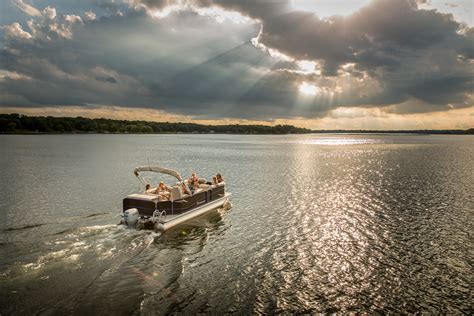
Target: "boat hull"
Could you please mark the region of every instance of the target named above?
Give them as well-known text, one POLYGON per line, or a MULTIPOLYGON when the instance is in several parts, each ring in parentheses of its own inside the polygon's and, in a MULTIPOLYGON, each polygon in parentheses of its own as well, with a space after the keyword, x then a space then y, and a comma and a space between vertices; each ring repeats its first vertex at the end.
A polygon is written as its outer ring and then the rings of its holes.
POLYGON ((226 192, 224 196, 188 211, 181 214, 162 218, 162 220, 155 222, 154 226, 156 230, 158 230, 162 232, 181 224, 194 218, 204 214, 219 207, 223 206, 231 195, 231 194, 226 192))

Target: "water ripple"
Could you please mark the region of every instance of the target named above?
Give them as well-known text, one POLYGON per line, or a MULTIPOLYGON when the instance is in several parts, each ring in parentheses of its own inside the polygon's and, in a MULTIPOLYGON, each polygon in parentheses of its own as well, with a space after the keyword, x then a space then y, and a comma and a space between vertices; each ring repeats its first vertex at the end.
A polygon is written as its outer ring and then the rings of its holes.
POLYGON ((72 137, 54 136, 9 144, 8 158, 1 156, 5 177, 17 181, 2 187, 1 209, 5 212, 0 243, 0 276, 1 298, 9 304, 0 304, 1 314, 55 313, 60 314, 220 314, 231 313, 246 314, 381 313, 472 314, 474 176, 472 160, 474 149, 472 139, 459 137, 383 135, 336 135, 242 136, 213 135, 179 136, 166 135, 141 137, 137 135, 72 137), (218 210, 162 234, 127 229, 111 224, 117 222, 121 198, 137 187, 129 171, 145 157, 154 157, 158 152, 163 165, 177 168, 188 174, 196 169, 207 176, 219 171, 224 173, 232 193, 232 210, 218 210), (33 196, 21 189, 31 182, 41 190, 33 196), (67 188, 69 205, 57 200, 61 188, 67 188), (63 178, 76 179, 73 183, 61 182, 63 178), (63 152, 71 153, 70 159, 64 160, 63 152), (34 208, 36 217, 29 216, 34 208))

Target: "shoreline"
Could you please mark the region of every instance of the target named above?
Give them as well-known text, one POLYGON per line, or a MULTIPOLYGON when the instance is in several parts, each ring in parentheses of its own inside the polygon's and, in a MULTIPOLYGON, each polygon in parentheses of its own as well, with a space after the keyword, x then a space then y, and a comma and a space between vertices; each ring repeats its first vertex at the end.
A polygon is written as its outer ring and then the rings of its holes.
POLYGON ((299 135, 322 134, 358 135, 364 135, 368 134, 373 135, 424 135, 428 136, 433 135, 474 135, 474 134, 463 131, 420 131, 339 131, 314 131, 306 133, 208 133, 204 132, 200 133, 173 132, 141 133, 124 133, 116 132, 118 133, 96 132, 14 132, 0 133, 0 135, 264 135, 268 136, 275 135, 299 135))
POLYGON ((29 135, 72 134, 138 134, 142 135, 161 134, 201 134, 268 135, 313 134, 405 134, 428 135, 459 135, 474 134, 474 128, 462 129, 393 129, 389 130, 365 129, 312 129, 290 125, 267 125, 251 124, 247 125, 241 124, 208 125, 193 123, 175 122, 133 121, 102 118, 66 117, 36 116, 29 116, 17 114, 0 114, 0 134, 29 135))

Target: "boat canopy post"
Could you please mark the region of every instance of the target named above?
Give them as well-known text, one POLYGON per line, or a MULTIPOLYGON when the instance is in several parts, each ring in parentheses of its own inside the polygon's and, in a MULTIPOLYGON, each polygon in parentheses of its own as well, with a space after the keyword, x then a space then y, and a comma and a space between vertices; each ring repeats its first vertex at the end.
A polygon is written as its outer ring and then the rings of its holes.
POLYGON ((136 167, 134 170, 134 174, 145 186, 147 183, 143 178, 140 173, 145 171, 148 172, 153 172, 167 174, 173 176, 178 179, 178 181, 182 182, 183 181, 181 175, 176 171, 172 169, 169 169, 154 165, 147 165, 149 166, 144 166, 136 167))

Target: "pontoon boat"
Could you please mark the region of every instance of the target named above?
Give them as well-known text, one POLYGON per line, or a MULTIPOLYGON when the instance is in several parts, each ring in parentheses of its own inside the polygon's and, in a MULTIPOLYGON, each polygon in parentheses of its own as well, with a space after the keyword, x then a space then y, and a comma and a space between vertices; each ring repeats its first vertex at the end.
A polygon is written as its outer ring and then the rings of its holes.
POLYGON ((213 184, 199 177, 199 187, 190 188, 188 180, 183 180, 181 176, 177 171, 157 166, 142 166, 135 168, 134 173, 144 186, 148 185, 140 173, 147 172, 152 172, 170 175, 176 178, 178 182, 169 188, 169 192, 157 194, 157 188, 152 188, 143 191, 143 193, 132 194, 123 199, 123 217, 122 222, 130 227, 143 228, 153 228, 160 231, 164 231, 168 229, 207 212, 220 207, 227 203, 228 199, 231 194, 226 192, 224 182, 213 184))

